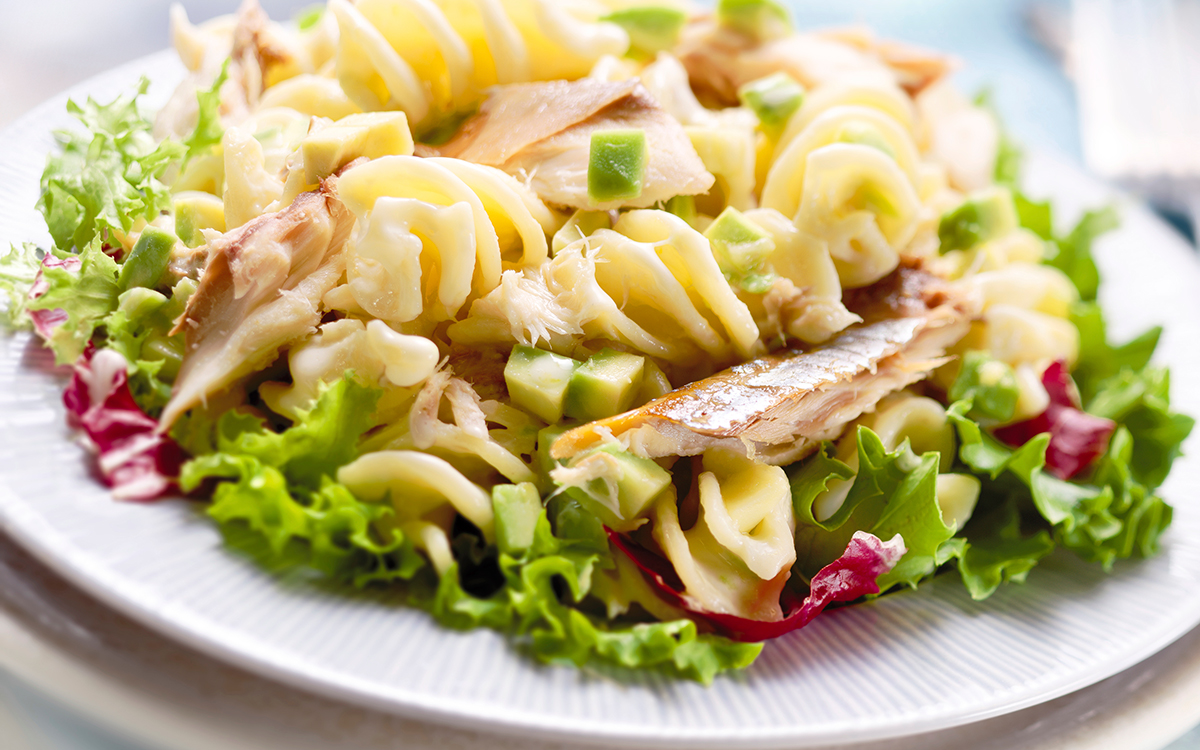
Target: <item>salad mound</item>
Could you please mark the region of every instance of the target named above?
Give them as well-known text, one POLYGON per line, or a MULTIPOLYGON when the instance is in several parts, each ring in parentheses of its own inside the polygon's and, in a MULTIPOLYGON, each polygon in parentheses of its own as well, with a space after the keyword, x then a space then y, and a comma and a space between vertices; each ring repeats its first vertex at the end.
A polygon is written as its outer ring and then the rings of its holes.
POLYGON ((122 501, 194 497, 239 545, 273 568, 304 566, 352 586, 405 586, 411 602, 449 628, 503 630, 539 660, 659 669, 703 682, 753 662, 767 641, 803 627, 823 611, 956 572, 974 599, 985 599, 1060 547, 1108 570, 1120 559, 1155 555, 1173 510, 1157 493, 1194 421, 1170 410, 1168 369, 1151 363, 1159 329, 1117 346, 1107 339, 1091 243, 1117 224, 1111 209, 1088 213, 1068 235, 1057 234, 1051 208, 1020 192, 1018 155, 985 102, 967 100, 948 83, 955 61, 854 30, 800 31, 776 0, 721 0, 711 14, 674 0, 653 3, 486 0, 463 4, 336 0, 289 23, 275 23, 251 0, 234 15, 193 26, 180 6, 172 8, 172 40, 190 74, 156 115, 141 104, 150 82, 113 101, 69 104, 83 128, 61 133, 42 177, 40 204, 53 245, 14 245, 0 260, 0 310, 11 327, 31 326, 72 375, 63 397, 71 424, 91 438, 100 477, 122 501))

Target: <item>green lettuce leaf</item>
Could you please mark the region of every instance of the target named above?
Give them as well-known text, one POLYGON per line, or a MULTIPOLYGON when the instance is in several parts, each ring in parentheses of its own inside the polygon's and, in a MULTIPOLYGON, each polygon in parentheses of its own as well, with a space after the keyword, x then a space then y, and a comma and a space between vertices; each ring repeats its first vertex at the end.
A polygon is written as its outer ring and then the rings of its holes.
POLYGON ((24 315, 30 290, 41 266, 41 260, 36 246, 30 243, 10 245, 9 251, 0 257, 0 327, 16 330, 30 327, 30 321, 24 315))
POLYGON ((1127 343, 1115 346, 1109 343, 1106 324, 1101 307, 1096 302, 1082 302, 1074 305, 1071 311, 1071 319, 1080 333, 1080 357, 1071 374, 1078 387, 1084 404, 1089 403, 1103 383, 1126 369, 1139 371, 1148 366, 1162 333, 1162 327, 1151 328, 1127 343))
POLYGON ((990 596, 1005 582, 1023 583, 1029 572, 1043 558, 1055 549, 1055 543, 1049 532, 1043 529, 1027 536, 1022 534, 1020 513, 1016 502, 1010 499, 988 512, 978 514, 964 530, 965 538, 961 537, 953 540, 960 543, 959 548, 952 556, 957 558, 957 566, 964 583, 973 599, 982 600, 990 596))
POLYGON ((183 156, 184 167, 195 157, 206 154, 214 147, 220 144, 225 130, 221 122, 219 110, 220 102, 220 89, 228 79, 228 71, 230 60, 226 59, 219 74, 209 89, 197 91, 198 111, 198 120, 194 131, 185 138, 181 144, 187 149, 183 156))
POLYGON ((1092 254, 1092 246, 1095 239, 1119 226, 1119 217, 1115 209, 1111 206, 1100 210, 1087 212, 1067 237, 1057 239, 1051 246, 1057 251, 1046 259, 1046 263, 1061 270, 1073 281, 1083 301, 1095 301, 1101 279, 1092 254))
POLYGON ((175 320, 183 313, 190 295, 197 286, 192 279, 184 279, 176 284, 169 297, 153 290, 137 287, 119 295, 117 308, 102 321, 105 348, 111 348, 121 353, 129 364, 129 384, 131 393, 143 411, 153 416, 158 414, 167 402, 184 353, 184 338, 182 334, 171 335, 175 320))
POLYGON ((299 413, 293 426, 281 432, 273 432, 258 418, 232 411, 221 415, 214 425, 203 415, 194 415, 183 421, 173 432, 173 437, 192 455, 218 453, 251 457, 279 471, 292 489, 313 492, 321 488, 323 477, 334 477, 340 467, 354 460, 359 454, 358 439, 374 425, 373 412, 382 392, 358 383, 351 374, 331 385, 323 385, 316 401, 309 411, 299 413))
POLYGON ((963 356, 961 369, 948 394, 951 402, 970 398, 972 405, 972 417, 1004 422, 1013 418, 1019 395, 1015 372, 1011 366, 993 358, 984 351, 968 351, 963 356))
POLYGON ((180 425, 172 435, 197 457, 183 466, 179 485, 189 493, 217 479, 209 514, 235 537, 238 528, 248 529, 253 535, 241 544, 273 568, 305 564, 339 580, 348 580, 359 586, 375 581, 409 580, 425 563, 393 521, 394 511, 389 504, 361 502, 347 489, 333 480, 338 467, 356 458, 358 438, 372 425, 370 417, 380 393, 347 377, 323 389, 311 411, 301 414, 293 426, 279 433, 270 432, 259 418, 229 411, 214 424, 194 415, 180 425))
POLYGON ((849 467, 829 457, 825 449, 799 466, 798 473, 792 475, 793 498, 797 519, 797 570, 808 578, 842 554, 855 531, 863 530, 885 540, 901 533, 908 551, 896 568, 878 580, 881 592, 897 585, 915 587, 921 579, 933 573, 939 563, 939 550, 955 532, 943 522, 936 495, 939 456, 935 451, 916 457, 906 443, 888 453, 877 434, 861 425, 857 433, 859 468, 845 501, 834 515, 822 523, 813 522, 812 502, 829 480, 846 478, 849 467), (823 471, 827 472, 824 478, 814 477, 823 471), (820 489, 814 490, 813 478, 820 489))
POLYGON ((1157 488, 1166 478, 1175 459, 1182 453, 1181 446, 1194 427, 1194 418, 1171 411, 1169 397, 1170 373, 1166 367, 1144 367, 1137 370, 1126 367, 1117 375, 1102 382, 1086 406, 1089 412, 1115 421, 1127 431, 1132 442, 1126 460, 1134 480, 1150 489, 1157 488))
POLYGON ((575 606, 587 597, 594 568, 612 566, 607 540, 600 522, 575 501, 561 495, 550 500, 549 509, 538 514, 531 546, 519 557, 501 553, 497 560, 504 582, 497 591, 483 597, 464 590, 458 565, 446 572, 431 591, 414 591, 413 602, 429 611, 443 625, 461 630, 484 626, 514 634, 539 660, 550 663, 567 662, 582 665, 595 660, 633 669, 656 669, 708 684, 719 672, 748 666, 761 651, 761 644, 742 644, 699 632, 694 622, 684 619, 667 622, 612 623, 587 614, 575 606))
POLYGON ((952 404, 947 414, 957 429, 960 441, 959 458, 984 481, 983 495, 998 495, 1030 501, 1043 521, 1050 526, 1055 542, 1071 550, 1084 559, 1100 563, 1108 570, 1116 560, 1135 555, 1146 555, 1157 549, 1159 538, 1171 520, 1170 507, 1137 480, 1133 470, 1134 441, 1127 427, 1119 427, 1110 442, 1108 452, 1098 461, 1090 484, 1063 481, 1044 471, 1048 434, 1040 435, 1017 449, 1003 445, 967 416, 971 407, 968 400, 952 404))
POLYGON ((84 247, 80 255, 81 266, 76 272, 63 268, 43 268, 43 277, 49 286, 45 293, 27 304, 26 310, 48 310, 63 309, 68 319, 54 329, 48 344, 55 351, 57 364, 73 364, 86 348, 99 324, 117 308, 120 289, 117 282, 118 264, 102 250, 100 241, 94 241, 84 247))
POLYGON ((138 100, 149 88, 149 80, 143 79, 135 93, 119 97, 108 104, 101 104, 90 98, 82 105, 73 101, 68 103, 68 111, 84 125, 87 134, 65 131, 56 134, 63 152, 49 156, 41 181, 41 198, 38 204, 57 247, 65 251, 89 246, 96 239, 107 242, 112 231, 129 232, 137 219, 151 220, 172 206, 170 192, 160 179, 170 163, 184 154, 187 148, 171 140, 158 143, 152 134, 152 120, 140 107, 138 100))

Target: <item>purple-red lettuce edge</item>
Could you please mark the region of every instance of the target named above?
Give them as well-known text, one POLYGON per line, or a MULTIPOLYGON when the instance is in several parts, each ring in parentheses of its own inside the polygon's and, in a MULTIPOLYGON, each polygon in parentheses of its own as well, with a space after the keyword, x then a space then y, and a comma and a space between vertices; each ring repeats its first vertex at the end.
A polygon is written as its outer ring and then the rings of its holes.
POLYGON ((1058 361, 1051 364, 1042 375, 1042 382, 1050 398, 1050 404, 1042 414, 1025 421, 998 428, 993 432, 997 438, 1010 446, 1019 447, 1039 434, 1049 433, 1051 437, 1046 452, 1046 469, 1059 479, 1068 480, 1084 472, 1093 462, 1107 451, 1109 441, 1116 426, 1113 421, 1087 413, 1081 409, 1077 391, 1064 362, 1058 361))
MULTIPOLYGON (((56 328, 68 321, 68 313, 61 308, 30 310, 27 313, 38 335, 46 341, 50 340, 56 328)), ((72 256, 65 259, 58 259, 54 255, 48 254, 42 259, 42 268, 63 268, 70 272, 78 272, 82 266, 82 262, 80 258, 72 256)), ((49 283, 45 280, 43 271, 40 269, 28 293, 28 300, 33 301, 45 294, 49 289, 49 283)))
POLYGON ((69 423, 87 434, 97 451, 97 463, 101 477, 117 498, 129 500, 151 500, 170 493, 174 488, 186 455, 179 445, 159 431, 159 422, 143 412, 134 399, 128 386, 127 363, 119 353, 111 350, 97 350, 90 345, 74 366, 72 377, 63 395, 69 423))
POLYGON ((857 531, 841 556, 821 569, 812 579, 808 596, 802 599, 786 589, 781 604, 785 614, 780 621, 761 621, 705 610, 683 592, 683 586, 669 561, 606 527, 609 541, 634 563, 655 592, 667 603, 684 610, 699 624, 706 625, 717 634, 738 642, 760 642, 781 636, 804 627, 832 603, 851 601, 866 595, 879 593, 878 578, 889 572, 896 566, 907 550, 899 534, 887 543, 864 531, 857 531))

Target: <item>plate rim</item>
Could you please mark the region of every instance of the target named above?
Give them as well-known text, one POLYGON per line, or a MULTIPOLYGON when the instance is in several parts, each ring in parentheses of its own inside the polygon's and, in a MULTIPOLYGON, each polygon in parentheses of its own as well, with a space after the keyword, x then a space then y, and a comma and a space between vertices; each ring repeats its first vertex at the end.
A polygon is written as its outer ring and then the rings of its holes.
MULTIPOLYGON (((423 697, 419 692, 394 689, 382 694, 367 681, 348 678, 328 670, 281 660, 283 653, 210 621, 205 627, 172 617, 170 607, 156 606, 145 585, 128 580, 104 567, 89 569, 87 552, 71 547, 66 537, 27 508, 0 474, 0 525, 10 537, 51 569, 108 606, 189 647, 233 665, 316 694, 396 714, 475 730, 569 742, 634 744, 647 747, 744 748, 849 744, 911 735, 961 725, 1017 711, 1068 694, 1120 672, 1163 649, 1200 623, 1200 586, 1183 616, 1175 616, 1156 638, 1117 655, 1081 674, 1029 695, 994 699, 972 711, 937 711, 899 721, 870 723, 850 733, 839 727, 836 731, 797 733, 795 727, 742 727, 735 731, 670 729, 653 732, 623 724, 611 729, 604 720, 553 719, 529 710, 517 710, 474 699, 447 700, 444 696, 423 697)), ((106 71, 45 101, 0 131, 0 164, 19 133, 60 114, 67 98, 84 96, 106 86, 131 86, 139 76, 154 70, 152 80, 163 81, 162 65, 179 67, 172 51, 165 50, 106 71)), ((1183 248, 1188 246, 1178 233, 1127 196, 1113 191, 1063 158, 1043 151, 1030 151, 1031 162, 1069 172, 1120 200, 1126 219, 1135 214, 1169 233, 1183 248)), ((1200 266, 1193 258, 1193 271, 1200 266)))

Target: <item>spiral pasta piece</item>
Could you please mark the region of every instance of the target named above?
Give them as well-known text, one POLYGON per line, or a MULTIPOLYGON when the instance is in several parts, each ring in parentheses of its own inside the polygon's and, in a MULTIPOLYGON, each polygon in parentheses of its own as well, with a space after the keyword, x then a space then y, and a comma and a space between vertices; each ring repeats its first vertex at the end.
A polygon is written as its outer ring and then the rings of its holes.
POLYGON ((860 105, 841 105, 822 112, 800 133, 778 151, 767 174, 762 193, 762 206, 773 208, 790 217, 794 216, 800 205, 808 163, 806 158, 818 148, 841 142, 864 142, 882 149, 886 148, 901 170, 911 182, 916 183, 919 161, 919 156, 910 134, 894 117, 880 110, 860 105))
POLYGON ((899 252, 915 235, 919 219, 920 203, 911 183, 894 160, 874 147, 852 144, 836 143, 817 149, 808 155, 803 193, 796 221, 799 229, 825 241, 844 287, 861 287, 875 282, 895 269, 899 262, 899 252))
POLYGON ((337 54, 337 78, 352 100, 365 111, 394 108, 403 109, 414 123, 468 108, 479 101, 482 90, 497 84, 582 77, 602 56, 623 54, 629 46, 629 35, 616 24, 597 22, 586 6, 541 0, 361 0, 356 5, 343 0, 330 1, 342 32, 337 54))
POLYGON ((438 320, 453 319, 472 294, 485 295, 499 284, 503 261, 501 241, 512 265, 541 263, 549 253, 544 226, 553 227, 554 218, 550 211, 516 181, 497 170, 452 159, 424 159, 408 156, 386 156, 348 170, 337 182, 338 195, 360 220, 348 258, 348 288, 358 305, 373 316, 395 322, 410 322, 428 311, 438 320))
POLYGON ((642 352, 676 364, 694 364, 703 353, 719 361, 748 356, 757 343, 758 332, 747 306, 735 296, 717 265, 707 240, 681 219, 663 211, 641 210, 625 213, 612 230, 602 229, 560 251, 550 264, 550 275, 557 288, 560 303, 576 312, 585 334, 621 342, 642 352))
POLYGON ((783 617, 778 598, 796 556, 790 485, 782 468, 759 464, 730 451, 712 450, 704 455, 703 470, 698 479, 699 517, 690 530, 682 530, 674 496, 670 493, 658 499, 653 508, 653 536, 677 571, 687 593, 706 610, 762 620, 777 620, 783 617))
POLYGON ((415 521, 445 505, 449 505, 477 526, 489 540, 494 536, 494 518, 490 495, 481 487, 470 481, 445 460, 423 452, 407 450, 369 452, 338 470, 338 480, 359 498, 368 502, 380 502, 390 498, 399 522, 415 521))

